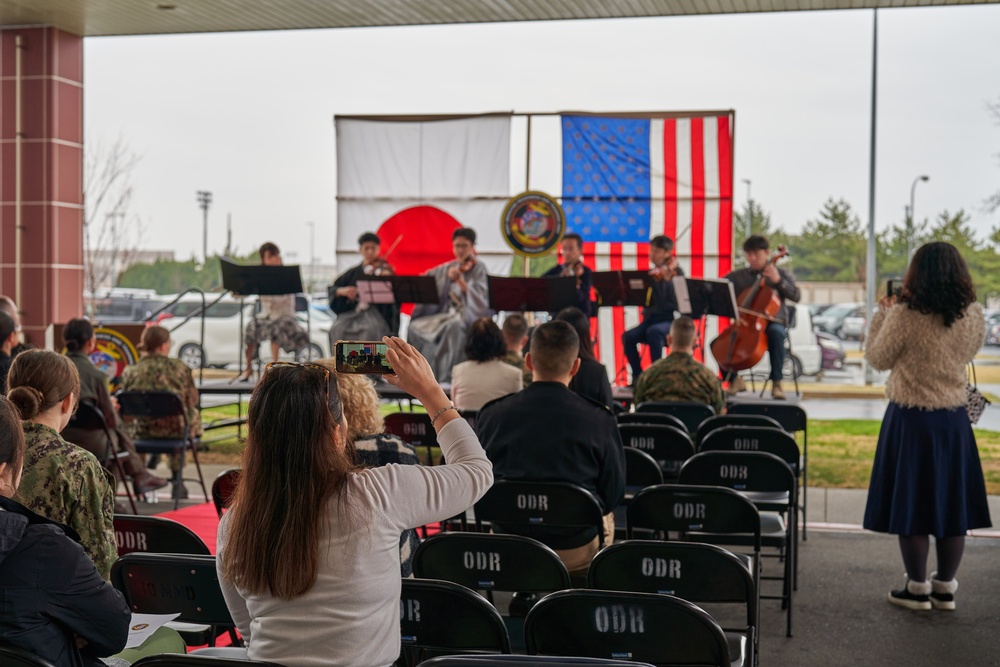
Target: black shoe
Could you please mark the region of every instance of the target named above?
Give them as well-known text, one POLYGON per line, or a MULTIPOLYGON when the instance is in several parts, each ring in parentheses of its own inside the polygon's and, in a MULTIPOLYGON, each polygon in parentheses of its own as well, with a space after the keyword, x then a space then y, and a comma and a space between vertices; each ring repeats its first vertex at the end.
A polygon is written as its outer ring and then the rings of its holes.
POLYGON ((134 478, 133 483, 134 488, 137 495, 143 495, 165 487, 171 482, 169 480, 156 476, 144 471, 143 474, 138 475, 134 478))
POLYGON ((930 601, 933 608, 937 610, 941 610, 952 611, 956 609, 955 598, 955 593, 957 590, 958 584, 957 580, 943 581, 936 579, 936 572, 931 574, 931 580, 932 590, 930 594, 930 601))
POLYGON ((888 601, 892 604, 912 610, 919 611, 931 610, 932 607, 930 598, 931 588, 930 582, 917 582, 908 580, 905 586, 899 590, 892 590, 888 596, 888 601))

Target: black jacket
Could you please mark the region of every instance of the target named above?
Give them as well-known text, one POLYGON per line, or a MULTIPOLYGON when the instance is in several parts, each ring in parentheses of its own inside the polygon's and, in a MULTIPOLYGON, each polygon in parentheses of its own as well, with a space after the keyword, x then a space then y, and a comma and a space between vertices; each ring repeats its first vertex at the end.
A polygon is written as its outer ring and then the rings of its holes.
MULTIPOLYGON (((792 274, 778 266, 779 275, 781 279, 779 283, 773 283, 765 278, 767 284, 777 293, 782 305, 776 317, 784 323, 788 323, 789 311, 786 301, 799 302, 801 295, 800 290, 796 284, 792 274)), ((759 279, 760 274, 747 267, 745 267, 728 273, 725 278, 733 283, 734 290, 738 298, 741 292, 753 286, 759 279)))
POLYGON ((124 648, 128 636, 131 614, 122 595, 100 576, 92 561, 75 540, 75 532, 70 528, 49 520, 8 499, 0 497, 0 641, 18 646, 61 667, 104 667, 98 658, 113 655, 124 648), (86 641, 86 646, 79 651, 76 646, 75 635, 86 641))
MULTIPOLYGON (((607 407, 577 395, 560 383, 535 381, 523 390, 488 403, 480 410, 476 420, 476 431, 493 466, 496 479, 569 482, 595 493, 607 514, 619 505, 624 495, 624 451, 615 418, 607 407)), ((529 535, 556 549, 568 549, 584 545, 596 536, 596 529, 561 531, 550 529, 533 529, 529 535)))
POLYGON ((613 402, 612 391, 606 368, 601 362, 594 359, 582 359, 578 373, 572 379, 569 385, 570 390, 583 397, 590 399, 611 409, 613 402))

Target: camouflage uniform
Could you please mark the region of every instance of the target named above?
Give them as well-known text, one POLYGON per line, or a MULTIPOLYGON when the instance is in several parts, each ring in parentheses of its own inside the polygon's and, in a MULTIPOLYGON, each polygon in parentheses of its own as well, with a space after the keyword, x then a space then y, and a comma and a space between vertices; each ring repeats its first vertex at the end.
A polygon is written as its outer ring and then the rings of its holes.
POLYGON ((718 415, 725 410, 725 400, 720 382, 717 376, 689 354, 681 352, 672 352, 665 358, 656 361, 639 376, 633 401, 636 405, 645 401, 692 401, 704 403, 713 407, 718 415))
POLYGON ((501 360, 503 362, 516 367, 522 370, 523 386, 528 386, 533 380, 533 372, 526 368, 524 358, 514 351, 508 350, 506 354, 501 360))
POLYGON ((109 581, 111 565, 117 558, 117 548, 113 526, 114 504, 114 488, 109 474, 91 453, 62 439, 57 432, 47 426, 26 421, 23 425, 27 444, 22 477, 18 489, 17 499, 27 508, 51 520, 66 524, 74 529, 80 537, 80 543, 104 579, 109 581))
MULTIPOLYGON (((186 408, 186 413, 191 436, 197 437, 203 434, 199 406, 199 393, 194 384, 191 370, 180 360, 160 355, 147 355, 136 364, 128 367, 123 372, 121 385, 123 390, 147 392, 156 391, 168 391, 178 394, 186 408)), ((180 438, 184 437, 183 421, 179 416, 156 419, 130 419, 136 438, 163 439, 180 438)))

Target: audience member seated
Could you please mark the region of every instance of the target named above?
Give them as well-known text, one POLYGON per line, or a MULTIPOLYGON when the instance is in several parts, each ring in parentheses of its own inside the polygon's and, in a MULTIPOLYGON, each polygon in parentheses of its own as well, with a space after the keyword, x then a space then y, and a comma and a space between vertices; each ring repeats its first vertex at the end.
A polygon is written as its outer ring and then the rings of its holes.
POLYGON ((389 347, 387 355, 396 374, 385 379, 417 399, 427 408, 448 465, 429 467, 403 465, 358 469, 346 443, 347 425, 338 388, 327 368, 312 364, 280 364, 267 367, 250 400, 242 470, 230 509, 219 523, 217 564, 220 583, 234 621, 246 641, 248 658, 295 667, 318 665, 391 665, 400 654, 400 622, 399 536, 402 531, 453 516, 472 506, 492 485, 492 469, 471 427, 448 401, 426 361, 414 347, 395 337, 383 339, 389 347))
MULTIPOLYGON (((123 373, 121 385, 123 390, 144 392, 165 391, 178 394, 186 408, 187 421, 191 436, 196 438, 202 435, 199 392, 195 386, 191 369, 178 359, 168 357, 171 344, 168 330, 159 326, 152 326, 144 329, 139 347, 141 358, 137 364, 127 367, 123 373)), ((154 419, 137 418, 129 420, 137 439, 168 439, 185 437, 183 419, 178 416, 154 419)), ((185 486, 172 489, 172 497, 187 498, 185 486)), ((180 457, 171 456, 171 471, 176 472, 180 457)))
MULTIPOLYGON (((20 315, 16 303, 9 297, 4 295, 0 295, 0 312, 4 312, 14 320, 16 333, 20 334, 21 328, 21 324, 20 315)), ((21 352, 30 349, 34 346, 18 341, 14 344, 9 356, 14 357, 21 352)))
POLYGON ((581 361, 579 369, 570 382, 569 389, 582 396, 603 404, 611 410, 613 403, 612 391, 606 367, 597 359, 593 351, 593 342, 590 330, 590 318, 582 311, 575 307, 568 307, 563 309, 557 314, 556 319, 570 324, 576 332, 580 340, 579 357, 581 361))
MULTIPOLYGON (((624 496, 624 452, 615 418, 606 406, 571 392, 568 386, 579 367, 579 338, 571 325, 562 321, 553 321, 538 326, 532 336, 526 366, 533 371, 534 382, 519 392, 484 405, 477 418, 476 428, 498 479, 574 483, 594 493, 605 510, 605 544, 611 544, 614 534, 613 511, 624 496)), ((526 533, 556 550, 572 575, 585 572, 598 547, 596 529, 580 531, 538 528, 526 533)))
POLYGON ((7 388, 6 380, 9 369, 13 361, 12 350, 18 344, 17 331, 17 326, 15 320, 5 312, 0 311, 0 394, 4 394, 7 388))
POLYGON ((657 360, 639 376, 633 400, 635 404, 651 401, 688 401, 704 403, 714 408, 716 414, 724 414, 726 403, 719 377, 692 357, 696 335, 694 321, 686 315, 673 320, 667 340, 670 352, 667 357, 657 360))
POLYGON ((466 341, 465 352, 468 359, 456 365, 452 370, 452 401, 458 410, 478 410, 488 401, 522 390, 522 373, 516 368, 504 362, 504 356, 507 351, 503 336, 498 326, 490 318, 484 317, 473 322, 466 341))
POLYGON ((123 649, 128 635, 131 615, 122 595, 103 579, 80 544, 73 529, 35 513, 12 499, 18 489, 26 454, 25 436, 11 402, 0 396, 0 588, 3 592, 0 617, 0 638, 54 664, 75 667, 106 667, 98 658, 112 655, 123 649))
POLYGON ((524 360, 524 350, 528 343, 528 324, 524 316, 518 313, 512 313, 505 316, 501 329, 507 349, 503 361, 522 370, 523 386, 528 386, 532 380, 532 372, 525 367, 524 360))
MULTIPOLYGON (((67 356, 75 366, 80 376, 80 390, 79 401, 89 403, 99 409, 110 427, 115 452, 127 452, 128 456, 123 462, 124 471, 132 477, 136 493, 145 494, 164 487, 169 484, 168 480, 152 475, 146 468, 142 459, 135 449, 132 439, 120 425, 116 402, 109 394, 107 386, 108 377, 92 363, 89 355, 97 348, 92 325, 86 319, 78 318, 69 321, 63 329, 62 334, 67 356)), ((106 455, 106 437, 104 432, 91 429, 77 429, 70 425, 61 433, 65 439, 93 453, 100 461, 106 455)), ((113 466, 108 466, 112 473, 117 469, 113 466)))
POLYGON ((112 563, 117 557, 117 547, 113 528, 114 492, 111 476, 91 453, 64 440, 59 433, 67 424, 75 408, 79 391, 79 375, 75 367, 67 358, 48 350, 33 349, 17 354, 9 374, 8 397, 20 413, 26 440, 26 452, 18 496, 27 508, 53 521, 67 525, 75 531, 83 548, 103 578, 108 580, 112 563))
MULTIPOLYGON (((336 379, 337 388, 343 404, 343 410, 347 426, 347 442, 353 446, 359 463, 365 467, 377 467, 391 464, 418 465, 420 460, 412 447, 397 436, 385 432, 384 420, 380 410, 380 399, 369 376, 337 373, 333 360, 324 360, 319 363, 330 369, 336 379)), ((403 577, 412 577, 412 556, 420 542, 415 529, 408 529, 401 533, 399 544, 401 572, 403 577)))

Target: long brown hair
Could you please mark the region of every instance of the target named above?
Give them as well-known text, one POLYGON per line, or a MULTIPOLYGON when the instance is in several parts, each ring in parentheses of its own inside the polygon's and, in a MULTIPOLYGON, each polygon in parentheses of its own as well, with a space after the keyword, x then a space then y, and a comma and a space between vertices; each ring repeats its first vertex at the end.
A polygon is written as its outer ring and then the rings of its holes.
POLYGON ((320 554, 320 537, 332 496, 339 496, 341 518, 350 519, 342 493, 350 474, 357 468, 343 443, 345 430, 342 403, 335 383, 327 369, 311 365, 278 364, 269 366, 252 394, 247 415, 248 437, 242 457, 241 473, 233 498, 223 561, 222 576, 247 592, 291 599, 306 593, 317 580, 320 554))
POLYGON ((24 351, 15 357, 9 372, 7 397, 14 404, 23 420, 30 420, 61 402, 72 393, 78 397, 80 393, 80 377, 75 365, 69 359, 50 350, 33 349, 24 351))

